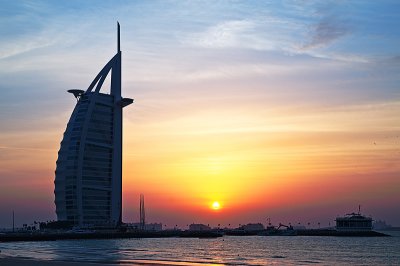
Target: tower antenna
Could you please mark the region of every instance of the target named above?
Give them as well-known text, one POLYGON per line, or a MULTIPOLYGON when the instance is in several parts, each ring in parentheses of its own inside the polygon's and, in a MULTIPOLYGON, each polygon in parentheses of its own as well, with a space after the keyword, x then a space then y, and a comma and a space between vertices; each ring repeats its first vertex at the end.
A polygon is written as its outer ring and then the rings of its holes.
POLYGON ((140 194, 140 226, 141 230, 144 230, 145 228, 145 212, 144 199, 144 195, 142 194, 140 194))
POLYGON ((118 52, 122 51, 120 49, 120 25, 118 21, 117 22, 118 34, 117 38, 118 38, 117 42, 118 48, 117 52, 118 52))

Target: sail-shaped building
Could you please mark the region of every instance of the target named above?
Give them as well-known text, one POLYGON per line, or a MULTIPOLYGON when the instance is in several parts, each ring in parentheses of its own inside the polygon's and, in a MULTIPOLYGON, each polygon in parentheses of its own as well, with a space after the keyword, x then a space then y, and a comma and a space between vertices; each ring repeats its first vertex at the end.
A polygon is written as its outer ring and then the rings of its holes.
POLYGON ((122 109, 133 102, 132 98, 121 98, 121 61, 120 38, 120 26, 118 22, 118 46, 116 54, 103 68, 95 78, 86 91, 80 90, 68 90, 76 97, 77 102, 67 125, 60 147, 56 164, 55 179, 55 198, 56 212, 58 221, 65 221, 78 226, 92 225, 117 226, 122 222, 122 109), (111 75, 111 86, 109 94, 101 92, 104 81, 109 74, 111 75))

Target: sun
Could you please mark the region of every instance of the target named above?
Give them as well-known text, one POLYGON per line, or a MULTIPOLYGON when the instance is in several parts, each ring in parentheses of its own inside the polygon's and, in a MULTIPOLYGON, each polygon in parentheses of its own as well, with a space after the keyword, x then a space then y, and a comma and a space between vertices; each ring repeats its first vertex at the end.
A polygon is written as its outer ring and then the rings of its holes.
POLYGON ((215 210, 219 210, 221 207, 220 203, 218 201, 214 201, 211 206, 212 209, 215 210))

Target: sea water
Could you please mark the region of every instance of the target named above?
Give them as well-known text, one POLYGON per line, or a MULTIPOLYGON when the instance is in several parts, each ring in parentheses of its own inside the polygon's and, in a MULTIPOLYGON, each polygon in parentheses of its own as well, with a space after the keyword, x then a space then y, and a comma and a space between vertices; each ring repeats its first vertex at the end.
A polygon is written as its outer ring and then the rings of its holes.
POLYGON ((164 264, 181 265, 303 265, 311 264, 338 265, 400 265, 400 232, 389 232, 393 237, 333 237, 299 236, 226 236, 219 238, 206 239, 188 238, 155 238, 133 239, 89 240, 70 240, 39 242, 24 242, 0 243, 1 256, 7 256, 48 260, 109 263, 119 263, 123 265, 135 264, 135 262, 156 262, 164 264))

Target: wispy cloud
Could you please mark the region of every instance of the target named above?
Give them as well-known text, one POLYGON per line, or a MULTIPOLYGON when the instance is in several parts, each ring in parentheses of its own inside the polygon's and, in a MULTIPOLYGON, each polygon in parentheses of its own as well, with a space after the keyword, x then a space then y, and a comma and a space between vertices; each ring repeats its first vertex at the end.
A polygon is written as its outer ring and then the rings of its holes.
POLYGON ((1 45, 0 46, 0 60, 3 59, 13 56, 32 51, 36 49, 43 48, 53 45, 55 42, 54 38, 53 40, 46 38, 42 36, 35 37, 31 36, 33 38, 24 38, 16 42, 12 43, 5 43, 1 45))
POLYGON ((267 50, 272 49, 273 42, 268 41, 258 34, 257 33, 258 22, 254 20, 228 20, 209 27, 202 32, 190 34, 183 40, 184 44, 192 45, 196 47, 211 48, 249 48, 259 50, 267 50))
POLYGON ((338 39, 350 33, 349 27, 343 22, 331 16, 325 17, 320 21, 314 25, 312 25, 311 38, 309 42, 302 47, 302 49, 307 50, 317 48, 324 47, 332 43, 338 39))
POLYGON ((365 56, 354 54, 339 53, 331 52, 326 52, 310 51, 304 52, 305 51, 299 53, 304 53, 312 56, 318 58, 335 60, 336 61, 346 62, 351 63, 367 63, 371 61, 371 59, 365 56))
POLYGON ((260 51, 274 51, 286 54, 302 54, 314 57, 347 62, 364 63, 370 61, 364 56, 355 54, 348 52, 347 53, 335 52, 325 48, 334 43, 343 37, 351 33, 350 27, 345 23, 334 17, 325 17, 311 25, 301 22, 297 23, 293 19, 277 18, 270 17, 266 18, 258 18, 243 20, 229 20, 210 26, 203 31, 195 33, 190 33, 181 40, 183 44, 198 48, 215 49, 231 48, 242 49, 250 49, 260 51))
POLYGON ((184 33, 181 37, 181 43, 194 48, 215 49, 247 49, 261 51, 271 51, 288 55, 302 55, 329 60, 351 63, 367 63, 373 61, 373 56, 361 50, 354 49, 354 42, 360 35, 357 14, 350 13, 342 2, 327 1, 322 3, 313 1, 301 2, 289 1, 282 5, 276 4, 268 4, 261 6, 258 12, 254 12, 254 16, 248 16, 239 12, 234 15, 235 19, 228 19, 206 22, 202 24, 203 28, 198 26, 191 32, 184 33))

